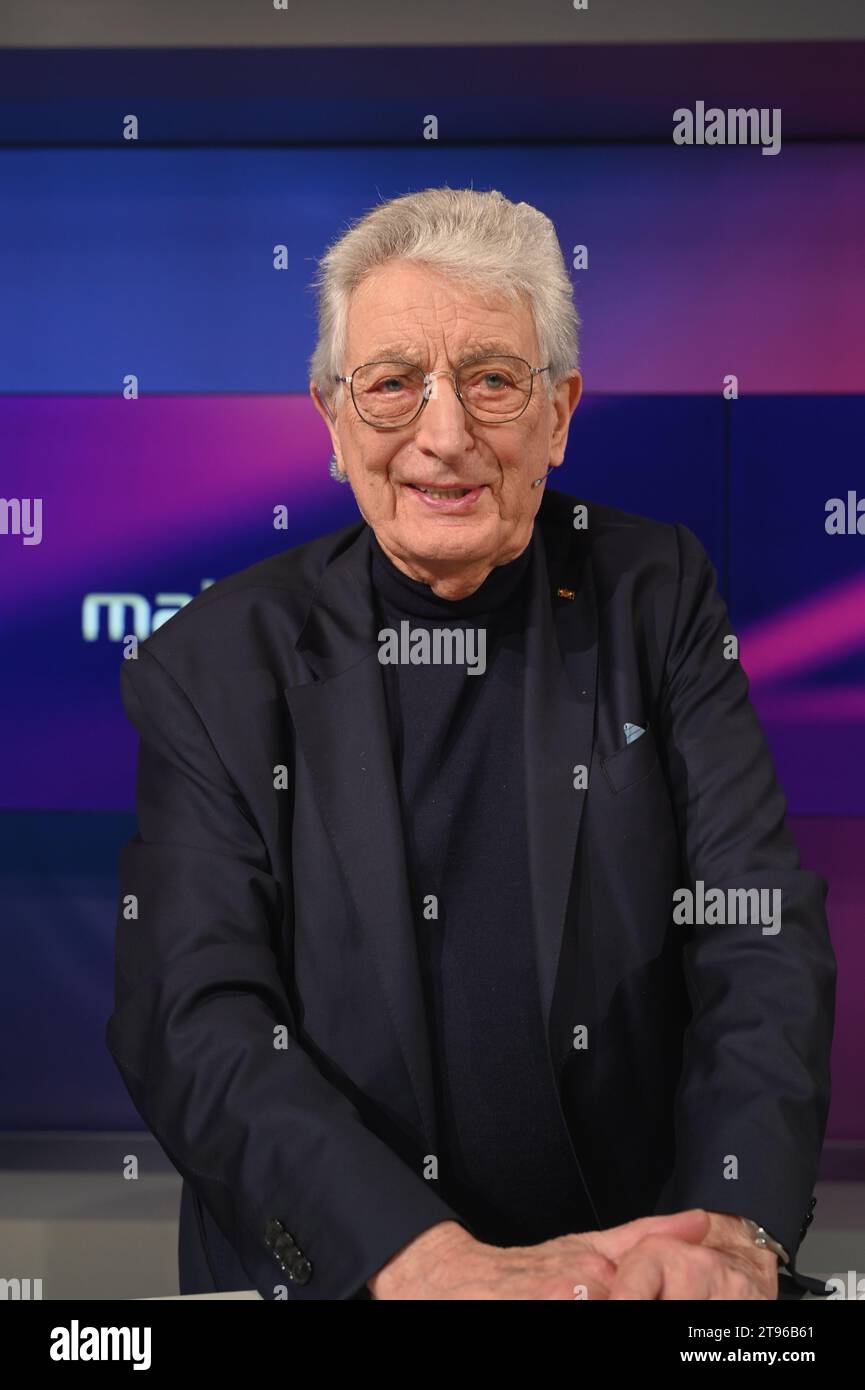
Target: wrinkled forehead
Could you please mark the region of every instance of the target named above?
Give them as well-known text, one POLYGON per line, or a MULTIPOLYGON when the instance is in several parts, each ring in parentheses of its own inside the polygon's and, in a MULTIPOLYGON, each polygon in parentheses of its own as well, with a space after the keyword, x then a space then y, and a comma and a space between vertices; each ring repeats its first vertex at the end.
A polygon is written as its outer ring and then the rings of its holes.
POLYGON ((402 358, 427 368, 446 360, 451 366, 466 357, 482 353, 493 355, 517 355, 536 365, 538 348, 533 315, 526 296, 511 297, 498 288, 468 283, 427 266, 394 261, 371 272, 354 291, 348 305, 345 368, 351 370, 362 362, 385 358, 402 358))

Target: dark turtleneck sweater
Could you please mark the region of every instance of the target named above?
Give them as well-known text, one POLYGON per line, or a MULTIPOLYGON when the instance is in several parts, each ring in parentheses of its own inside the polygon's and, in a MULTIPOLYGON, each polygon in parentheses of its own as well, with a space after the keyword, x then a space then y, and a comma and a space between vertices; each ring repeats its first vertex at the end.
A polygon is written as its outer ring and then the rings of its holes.
POLYGON ((382 665, 395 772, 401 805, 418 952, 426 1004, 438 1110, 438 1191, 478 1239, 498 1245, 530 1244, 592 1226, 546 1055, 532 925, 524 781, 523 690, 527 607, 530 590, 533 543, 515 560, 494 569, 474 594, 456 601, 439 598, 427 584, 411 579, 392 563, 373 535, 371 573, 380 627, 469 628, 486 629, 486 670, 470 676, 465 664, 382 665), (424 915, 430 894, 438 900, 437 920, 424 915))

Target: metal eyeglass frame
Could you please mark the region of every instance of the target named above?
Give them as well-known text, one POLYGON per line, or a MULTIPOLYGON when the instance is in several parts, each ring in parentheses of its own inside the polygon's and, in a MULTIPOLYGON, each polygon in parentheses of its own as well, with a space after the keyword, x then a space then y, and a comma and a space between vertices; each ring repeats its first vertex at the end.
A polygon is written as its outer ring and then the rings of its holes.
POLYGON ((464 360, 454 371, 443 369, 423 374, 423 392, 420 404, 412 416, 396 424, 377 424, 365 418, 361 413, 354 395, 353 378, 360 371, 369 366, 393 362, 418 370, 417 364, 398 358, 376 359, 362 364, 347 375, 335 375, 334 382, 349 384, 352 402, 359 419, 370 427, 383 430, 401 429, 414 422, 421 413, 430 397, 428 388, 437 377, 444 375, 451 377, 457 398, 470 418, 484 424, 511 423, 522 416, 531 401, 535 376, 549 370, 552 363, 542 367, 534 367, 526 359, 510 354, 490 354, 464 360), (491 359, 513 360, 524 363, 529 371, 530 389, 523 406, 517 414, 501 420, 484 420, 471 412, 462 397, 456 377, 463 367, 491 359))

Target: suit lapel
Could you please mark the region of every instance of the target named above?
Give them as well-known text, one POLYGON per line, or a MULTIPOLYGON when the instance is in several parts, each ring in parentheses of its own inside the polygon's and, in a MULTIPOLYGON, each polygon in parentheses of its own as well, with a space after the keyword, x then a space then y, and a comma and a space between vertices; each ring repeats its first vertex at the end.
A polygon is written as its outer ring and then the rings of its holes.
POLYGON ((369 571, 370 531, 365 524, 354 543, 326 568, 296 647, 316 677, 307 683, 287 687, 284 693, 320 808, 374 958, 416 1098, 421 1127, 434 1153, 436 1140, 433 1082, 401 819, 389 737, 369 571))
POLYGON ((550 1015, 585 793, 574 786, 575 768, 583 765, 588 773, 592 757, 597 674, 597 619, 595 591, 583 533, 573 532, 572 519, 559 494, 547 492, 535 526, 536 543, 527 644, 524 703, 527 813, 530 873, 539 984, 545 1035, 549 1044, 550 1015))

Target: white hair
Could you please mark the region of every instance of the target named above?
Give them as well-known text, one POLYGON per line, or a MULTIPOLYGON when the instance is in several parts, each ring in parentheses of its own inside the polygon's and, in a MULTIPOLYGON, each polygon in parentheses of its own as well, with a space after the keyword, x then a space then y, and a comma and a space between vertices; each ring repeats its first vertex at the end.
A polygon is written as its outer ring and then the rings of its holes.
POLYGON ((548 391, 578 364, 580 318, 573 300, 572 287, 553 223, 545 214, 526 202, 515 204, 499 192, 439 187, 401 196, 372 208, 335 241, 321 258, 313 285, 318 291, 318 341, 310 362, 310 378, 324 397, 336 396, 334 377, 360 364, 344 364, 349 303, 353 292, 370 272, 389 261, 402 260, 426 264, 476 289, 496 289, 512 301, 527 300, 533 316, 542 361, 534 365, 551 367, 543 376, 548 391))

